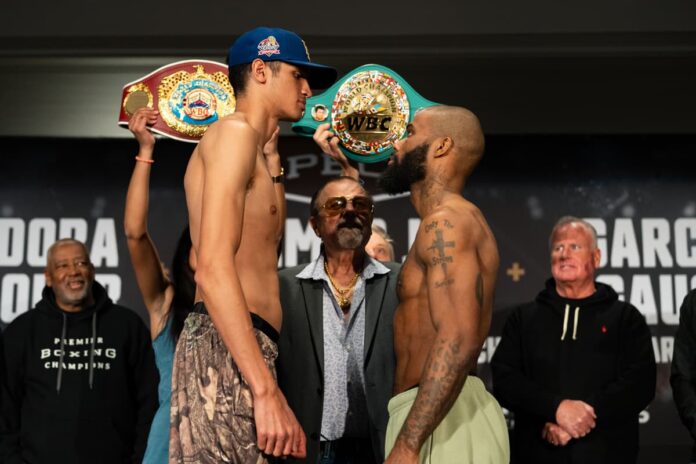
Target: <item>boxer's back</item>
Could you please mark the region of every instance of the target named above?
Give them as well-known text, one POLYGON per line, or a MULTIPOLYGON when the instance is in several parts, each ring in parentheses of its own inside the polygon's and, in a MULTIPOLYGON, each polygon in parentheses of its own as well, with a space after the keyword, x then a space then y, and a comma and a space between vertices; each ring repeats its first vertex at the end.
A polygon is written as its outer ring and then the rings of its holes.
MULTIPOLYGON (((428 270, 434 266, 439 268, 440 262, 432 262, 439 259, 446 263, 448 259, 463 260, 464 256, 452 255, 459 238, 446 235, 450 226, 455 230, 463 228, 468 236, 461 239, 469 241, 471 258, 476 260, 480 276, 454 275, 450 278, 460 280, 469 279, 476 284, 471 286, 471 291, 476 292, 476 300, 482 302, 478 324, 472 332, 477 334, 478 350, 489 332, 495 284, 499 262, 496 240, 479 209, 458 195, 452 195, 434 213, 423 219, 400 274, 398 283, 399 305, 395 313, 394 336, 396 359, 396 367, 394 393, 398 394, 418 384, 437 333, 431 313, 431 292, 440 291, 441 282, 428 282, 428 270), (422 250, 430 257, 431 262, 424 262, 422 250)), ((465 312, 468 308, 462 308, 460 324, 470 324, 465 312)))
MULTIPOLYGON (((241 286, 249 311, 257 314, 279 330, 282 318, 279 300, 277 272, 277 249, 282 229, 280 208, 273 184, 266 167, 259 139, 254 142, 256 152, 252 161, 253 166, 245 182, 245 188, 240 193, 241 199, 232 194, 228 201, 243 201, 241 227, 241 233, 236 251, 233 258, 241 286)), ((214 124, 191 156, 184 179, 192 242, 195 249, 199 251, 201 224, 201 210, 205 188, 207 150, 210 143, 219 143, 225 140, 224 132, 228 130, 230 123, 245 123, 243 114, 234 114, 214 124)), ((219 240, 235 241, 235 237, 219 237, 219 240)), ((229 256, 220 256, 220 260, 233 259, 229 256)), ((201 295, 197 292, 196 301, 201 301, 201 295)))

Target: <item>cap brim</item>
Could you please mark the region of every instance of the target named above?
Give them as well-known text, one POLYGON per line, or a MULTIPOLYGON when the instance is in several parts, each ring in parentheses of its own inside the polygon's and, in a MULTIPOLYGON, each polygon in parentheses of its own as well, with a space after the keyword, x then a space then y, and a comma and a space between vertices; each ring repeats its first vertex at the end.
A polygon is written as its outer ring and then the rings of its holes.
POLYGON ((337 70, 331 67, 319 64, 309 62, 303 62, 291 60, 282 60, 288 63, 295 65, 306 71, 308 83, 312 89, 325 89, 331 86, 337 80, 337 70))

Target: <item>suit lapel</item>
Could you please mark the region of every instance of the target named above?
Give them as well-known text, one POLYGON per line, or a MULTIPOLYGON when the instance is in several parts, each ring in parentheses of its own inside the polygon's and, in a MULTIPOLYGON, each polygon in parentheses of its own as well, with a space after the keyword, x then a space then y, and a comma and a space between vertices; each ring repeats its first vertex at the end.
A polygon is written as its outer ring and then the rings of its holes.
POLYGON ((366 283, 365 330, 364 353, 365 358, 364 365, 366 367, 370 356, 375 339, 377 326, 382 308, 385 292, 387 288, 388 279, 392 277, 389 272, 388 274, 376 275, 366 283))
POLYGON ((323 285, 321 281, 306 279, 301 279, 300 282, 304 299, 306 316, 308 321, 310 334, 315 353, 320 370, 320 374, 323 378, 324 372, 324 354, 323 331, 323 285))

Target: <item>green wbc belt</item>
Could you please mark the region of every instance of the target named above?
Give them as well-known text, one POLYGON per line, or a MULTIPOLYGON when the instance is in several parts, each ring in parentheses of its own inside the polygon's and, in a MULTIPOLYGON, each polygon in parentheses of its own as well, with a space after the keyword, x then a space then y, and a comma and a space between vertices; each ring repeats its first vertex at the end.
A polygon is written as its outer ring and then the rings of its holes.
POLYGON ((348 158, 363 163, 374 163, 382 161, 390 157, 393 151, 393 144, 405 135, 406 127, 412 120, 417 110, 437 104, 422 97, 404 79, 391 69, 375 64, 367 64, 354 69, 323 93, 308 99, 304 116, 301 120, 293 124, 292 129, 301 135, 312 136, 319 125, 329 122, 333 131, 340 139, 340 148, 348 158))

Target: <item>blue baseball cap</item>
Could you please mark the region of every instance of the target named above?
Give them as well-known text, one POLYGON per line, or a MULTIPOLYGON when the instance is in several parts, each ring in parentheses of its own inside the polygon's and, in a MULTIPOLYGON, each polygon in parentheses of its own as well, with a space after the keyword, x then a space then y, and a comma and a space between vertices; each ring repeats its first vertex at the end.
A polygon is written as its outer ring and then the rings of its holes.
POLYGON ((281 61, 298 66, 307 73, 308 82, 311 88, 325 89, 334 83, 337 77, 337 71, 333 68, 311 62, 308 50, 304 42, 296 33, 279 28, 259 27, 241 34, 228 50, 228 67, 250 63, 257 59, 265 61, 281 61))

